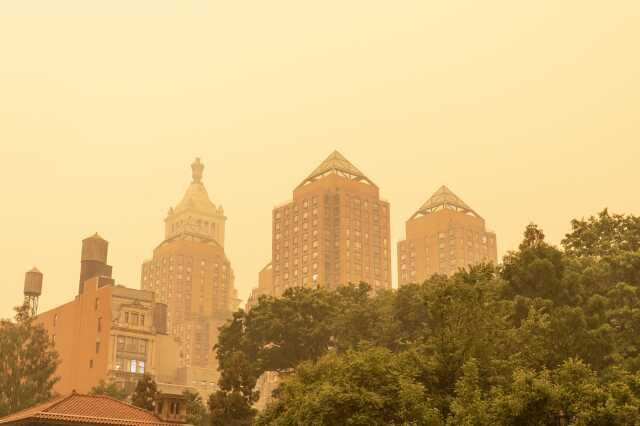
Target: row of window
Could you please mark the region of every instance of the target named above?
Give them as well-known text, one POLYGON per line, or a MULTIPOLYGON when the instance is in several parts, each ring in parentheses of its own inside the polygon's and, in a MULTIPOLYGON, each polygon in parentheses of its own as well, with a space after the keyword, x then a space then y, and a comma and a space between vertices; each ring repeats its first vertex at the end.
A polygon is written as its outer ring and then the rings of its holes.
POLYGON ((199 228, 206 232, 215 233, 215 223, 202 220, 198 219, 199 220, 194 220, 190 217, 185 220, 181 220, 177 222, 172 224, 172 232, 174 232, 182 227, 186 225, 199 228))
POLYGON ((136 353, 141 355, 146 356, 148 343, 147 339, 144 339, 119 335, 121 336, 117 336, 117 351, 120 352, 136 353))
MULTIPOLYGON (((179 267, 184 264, 189 270, 194 262, 193 257, 189 256, 178 255, 176 256, 171 256, 163 257, 159 259, 154 259, 153 261, 146 263, 147 267, 152 270, 160 270, 160 268, 167 265, 170 267, 176 263, 179 267)), ((223 270, 226 270, 226 266, 224 262, 220 260, 221 256, 216 256, 217 259, 213 262, 209 260, 201 259, 200 262, 201 267, 213 266, 215 268, 221 266, 223 270)))
MULTIPOLYGON (((290 210, 296 213, 299 211, 299 204, 289 204, 289 205, 274 211, 274 219, 280 219, 283 215, 286 216, 288 215, 290 210)), ((307 209, 310 205, 317 206, 318 204, 318 197, 312 197, 311 200, 306 199, 301 202, 302 209, 307 209)))
POLYGON ((123 323, 128 324, 134 326, 144 326, 145 324, 145 315, 137 312, 124 311, 122 319, 123 323))
POLYGON ((132 359, 117 357, 115 366, 116 370, 121 371, 140 374, 145 374, 145 361, 137 359, 132 359))

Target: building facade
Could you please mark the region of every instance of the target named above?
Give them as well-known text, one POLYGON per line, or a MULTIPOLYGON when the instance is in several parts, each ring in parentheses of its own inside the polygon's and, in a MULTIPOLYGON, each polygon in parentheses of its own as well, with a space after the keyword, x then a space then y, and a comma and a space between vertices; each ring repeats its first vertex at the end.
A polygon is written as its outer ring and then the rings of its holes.
POLYGON ((261 296, 275 296, 273 281, 273 268, 270 261, 259 273, 258 286, 253 289, 248 298, 245 306, 247 311, 257 304, 261 296))
POLYGON ((165 220, 165 238, 154 250, 152 259, 142 264, 141 289, 156 292, 157 299, 168 306, 167 320, 169 334, 178 339, 181 355, 178 361, 179 372, 175 382, 198 388, 206 396, 217 387, 217 361, 212 350, 217 341, 218 329, 238 306, 239 302, 234 285, 234 273, 224 251, 225 217, 222 207, 212 203, 202 182, 203 164, 197 159, 192 165, 192 181, 180 203, 170 210, 165 220))
MULTIPOLYGON (((96 268, 89 274, 83 267, 81 274, 86 280, 80 283, 80 292, 73 301, 50 310, 35 317, 34 322, 44 326, 58 351, 61 362, 55 374, 61 378, 53 389, 63 395, 73 391, 88 392, 102 380, 114 382, 131 391, 145 372, 155 376, 160 372, 157 357, 159 344, 164 345, 166 352, 171 352, 170 337, 166 335, 166 305, 157 303, 152 292, 114 285, 110 268, 96 268)), ((88 252, 100 247, 101 259, 106 265, 108 243, 96 234, 83 241, 83 257, 88 252)))
POLYGON ((420 283, 434 274, 452 274, 461 268, 483 262, 497 263, 497 249, 495 233, 486 230, 484 219, 445 186, 441 186, 406 223, 406 239, 398 242, 398 281, 400 286, 409 283, 420 283))
POLYGON ((262 280, 272 279, 274 296, 279 296, 289 287, 333 288, 352 282, 366 281, 375 289, 391 289, 390 232, 389 202, 380 199, 378 187, 336 150, 294 189, 292 201, 273 209, 271 277, 262 280))

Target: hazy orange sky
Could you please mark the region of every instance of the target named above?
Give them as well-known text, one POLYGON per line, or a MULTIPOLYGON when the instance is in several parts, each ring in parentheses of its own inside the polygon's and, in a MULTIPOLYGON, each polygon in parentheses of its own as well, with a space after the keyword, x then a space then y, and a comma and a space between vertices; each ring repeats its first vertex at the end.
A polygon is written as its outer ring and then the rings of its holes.
POLYGON ((204 181, 214 202, 223 205, 228 216, 226 250, 234 268, 240 296, 245 299, 270 255, 272 206, 288 200, 294 187, 334 149, 338 149, 380 187, 382 196, 391 202, 393 244, 403 237, 404 222, 439 185, 446 184, 485 218, 489 228, 497 232, 500 255, 518 245, 524 226, 531 220, 541 225, 554 244, 569 230, 569 219, 595 213, 607 206, 613 211, 640 214, 640 1, 595 1, 353 1, 45 0, 0 0, 0 287, 0 317, 10 317, 12 307, 21 302, 24 272, 36 264, 45 274, 41 311, 71 300, 77 291, 81 239, 97 231, 111 242, 109 257, 117 282, 139 288, 140 266, 163 237, 163 220, 170 205, 176 205, 190 181, 189 163, 199 155, 206 165, 204 181))

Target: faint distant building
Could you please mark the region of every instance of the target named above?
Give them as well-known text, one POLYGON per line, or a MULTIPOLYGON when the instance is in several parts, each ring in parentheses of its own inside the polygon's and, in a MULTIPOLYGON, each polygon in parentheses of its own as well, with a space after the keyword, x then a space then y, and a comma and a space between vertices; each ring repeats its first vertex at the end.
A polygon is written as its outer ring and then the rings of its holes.
MULTIPOLYGON (((100 254, 92 257, 91 262, 106 265, 108 242, 96 234, 82 241, 82 259, 81 274, 86 280, 80 283, 80 292, 73 301, 52 309, 37 316, 34 323, 44 325, 59 354, 61 362, 56 371, 61 380, 53 387, 57 393, 64 394, 74 391, 88 392, 102 380, 115 382, 131 391, 143 373, 148 373, 155 377, 173 374, 160 368, 159 355, 166 359, 177 356, 177 347, 166 334, 166 305, 157 302, 152 292, 115 285, 111 275, 111 267, 87 267, 87 253, 100 254)), ((175 365, 165 361, 165 368, 175 370, 175 365)))
POLYGON ((246 303, 246 310, 249 310, 258 303, 260 296, 275 296, 275 293, 273 283, 273 268, 270 261, 259 273, 258 286, 253 289, 246 303))
POLYGON ((272 246, 272 275, 274 296, 280 296, 289 286, 334 288, 352 282, 366 281, 375 289, 387 289, 391 287, 390 254, 390 226, 389 203, 380 198, 379 189, 370 179, 338 152, 334 152, 294 189, 292 201, 273 209, 272 246))
POLYGON ((496 237, 494 233, 486 230, 484 219, 463 201, 449 190, 446 186, 441 186, 406 223, 406 239, 398 243, 398 263, 399 285, 422 282, 433 274, 451 274, 466 266, 482 262, 497 262, 497 254, 496 237))
POLYGON ((239 302, 234 284, 234 273, 224 251, 225 219, 223 208, 212 203, 202 182, 203 164, 197 159, 191 166, 193 179, 178 206, 170 209, 165 221, 165 238, 154 250, 152 259, 142 265, 141 289, 155 291, 157 299, 168 305, 168 332, 179 340, 181 357, 178 361, 179 373, 175 380, 179 383, 197 387, 205 396, 214 390, 217 384, 217 361, 212 347, 217 343, 218 329, 238 306, 239 302))

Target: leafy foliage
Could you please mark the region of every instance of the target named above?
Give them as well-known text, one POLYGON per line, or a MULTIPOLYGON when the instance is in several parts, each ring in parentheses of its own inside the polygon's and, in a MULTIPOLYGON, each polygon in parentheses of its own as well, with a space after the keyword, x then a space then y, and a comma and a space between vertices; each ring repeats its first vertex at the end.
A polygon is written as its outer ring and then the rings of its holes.
POLYGON ((371 293, 367 284, 343 286, 336 291, 291 289, 280 299, 263 297, 250 312, 239 312, 222 328, 220 342, 216 348, 222 371, 221 392, 212 398, 229 419, 240 419, 247 425, 251 421, 256 379, 265 371, 279 371, 282 381, 272 404, 257 418, 258 424, 439 424, 460 425, 625 425, 640 424, 640 255, 638 217, 610 215, 605 211, 597 217, 575 222, 561 249, 546 243, 543 231, 533 224, 528 226, 518 250, 507 254, 501 266, 477 265, 450 276, 434 276, 420 284, 406 285, 394 292, 371 293))
POLYGON ((252 373, 254 369, 250 365, 246 355, 240 351, 235 351, 228 356, 221 365, 221 377, 219 383, 219 390, 209 396, 208 405, 211 416, 211 424, 215 426, 230 425, 250 425, 256 412, 251 406, 258 398, 258 394, 254 390, 256 379, 252 373))
POLYGON ((129 397, 129 393, 123 387, 112 381, 107 382, 101 379, 97 386, 93 387, 90 392, 90 395, 103 395, 111 397, 120 400, 124 401, 129 397))
POLYGON ((187 409, 187 423, 194 426, 206 426, 210 424, 210 420, 207 408, 204 404, 200 395, 189 390, 185 390, 182 395, 186 399, 187 409))
POLYGON ((633 252, 640 250, 640 218, 632 215, 610 214, 605 208, 602 212, 585 220, 571 220, 572 232, 566 236, 562 243, 567 253, 578 256, 610 256, 622 251, 633 252))
POLYGON ((144 374, 142 378, 138 382, 134 391, 131 397, 132 404, 136 406, 150 411, 154 410, 158 394, 157 386, 153 377, 148 374, 144 374))
POLYGON ((9 414, 48 400, 54 395, 52 389, 58 378, 53 375, 59 362, 57 353, 45 329, 40 325, 33 325, 33 319, 29 314, 29 309, 26 305, 16 309, 15 321, 5 320, 0 321, 0 376, 0 417, 9 414))
POLYGON ((427 425, 442 425, 438 411, 431 406, 424 385, 418 382, 419 370, 409 357, 392 353, 386 349, 374 347, 358 351, 350 350, 341 355, 333 352, 321 358, 317 363, 306 361, 298 366, 294 375, 282 385, 279 398, 258 418, 257 425, 325 424, 372 425, 414 424, 427 425))

